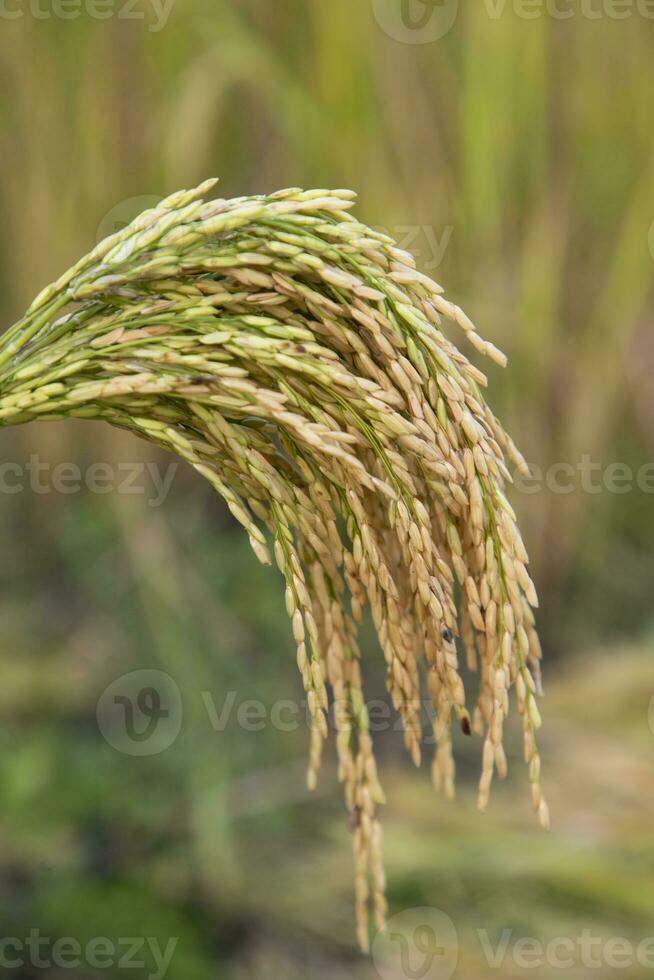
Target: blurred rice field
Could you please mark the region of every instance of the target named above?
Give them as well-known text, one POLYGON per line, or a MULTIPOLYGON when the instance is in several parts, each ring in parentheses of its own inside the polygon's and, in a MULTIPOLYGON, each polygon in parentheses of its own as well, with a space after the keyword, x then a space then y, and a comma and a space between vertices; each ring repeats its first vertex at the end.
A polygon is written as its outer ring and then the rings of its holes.
MULTIPOLYGON (((636 472, 653 458, 654 138, 654 22, 639 15, 524 19, 510 3, 494 18, 488 4, 462 6, 450 32, 431 44, 402 43, 385 32, 373 1, 175 0, 165 25, 155 32, 149 20, 74 18, 0 17, 0 211, 0 309, 5 325, 16 319, 38 290, 96 242, 158 197, 215 173, 226 197, 289 186, 353 186, 363 219, 402 238, 427 270, 510 357, 508 371, 490 370, 491 402, 550 486, 514 493, 541 598, 540 620, 547 661, 543 743, 554 828, 548 836, 536 830, 516 744, 511 779, 494 791, 488 815, 477 814, 473 795, 480 747, 461 746, 459 800, 446 804, 403 758, 397 732, 379 735, 387 795, 387 865, 392 910, 434 905, 452 918, 460 940, 456 978, 477 977, 489 971, 477 931, 541 940, 579 936, 584 929, 636 943, 652 934, 652 732, 647 721, 652 684, 653 493, 634 485, 628 492, 584 489, 579 467, 589 458, 597 481, 617 462, 636 472), (559 464, 574 468, 570 492, 562 491, 559 464)), ((350 843, 331 758, 315 799, 302 789, 306 731, 246 730, 232 717, 220 732, 209 723, 203 691, 220 707, 228 693, 270 705, 301 696, 277 573, 259 568, 222 505, 180 463, 162 506, 152 506, 152 481, 143 493, 39 492, 1 475, 0 700, 0 936, 26 936, 36 926, 49 936, 178 936, 169 980, 215 977, 377 977, 379 972, 353 949, 350 843), (115 751, 98 732, 96 704, 108 682, 137 667, 167 671, 181 687, 185 714, 181 737, 157 757, 133 758, 115 751)), ((172 462, 127 434, 72 421, 1 432, 2 460, 22 467, 34 456, 49 466, 172 462)), ((519 968, 510 947, 497 977, 563 975, 519 968)), ((613 976, 613 972, 576 965, 570 976, 613 976)), ((368 657, 364 668, 381 695, 383 680, 368 657)))

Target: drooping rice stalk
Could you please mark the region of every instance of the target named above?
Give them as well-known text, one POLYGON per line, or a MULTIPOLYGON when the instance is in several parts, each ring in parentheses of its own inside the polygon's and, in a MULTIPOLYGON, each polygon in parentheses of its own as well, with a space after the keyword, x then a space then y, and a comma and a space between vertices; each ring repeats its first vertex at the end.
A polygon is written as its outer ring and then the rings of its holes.
POLYGON ((267 196, 203 202, 214 181, 174 194, 98 246, 35 299, 25 316, 0 339, 0 425, 67 417, 101 419, 134 432, 181 456, 216 488, 245 529, 258 560, 270 564, 268 541, 286 582, 286 601, 312 721, 308 781, 314 786, 327 727, 328 686, 332 692, 339 770, 353 827, 358 938, 367 947, 369 907, 381 928, 386 908, 377 806, 383 801, 368 728, 356 635, 363 608, 368 604, 386 662, 388 690, 402 719, 406 746, 416 764, 421 760, 421 692, 425 686, 433 708, 434 780, 451 797, 455 785, 450 733, 452 722, 484 738, 478 806, 485 809, 493 773, 507 773, 502 737, 510 687, 515 688, 535 809, 546 826, 549 814, 539 786, 539 759, 535 739, 540 650, 531 609, 537 603, 526 552, 503 488, 510 479, 507 460, 524 470, 523 459, 482 398, 485 376, 462 355, 445 334, 450 322, 457 324, 477 350, 503 365, 503 354, 479 337, 470 321, 388 236, 376 232, 351 217, 352 191, 289 189, 267 196), (457 636, 479 684, 470 715, 458 666, 457 636))

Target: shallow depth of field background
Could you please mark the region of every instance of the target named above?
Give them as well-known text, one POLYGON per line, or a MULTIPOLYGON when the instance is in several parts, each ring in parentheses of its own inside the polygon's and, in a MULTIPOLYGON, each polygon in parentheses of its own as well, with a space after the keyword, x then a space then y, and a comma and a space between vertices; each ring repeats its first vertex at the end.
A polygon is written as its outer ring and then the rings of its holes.
MULTIPOLYGON (((360 218, 399 236, 510 360, 508 371, 490 369, 490 400, 544 480, 514 494, 541 599, 539 619, 546 656, 542 746, 553 830, 541 832, 531 811, 518 739, 509 737, 511 771, 482 818, 474 806, 480 744, 459 739, 458 798, 449 804, 431 789, 428 764, 414 772, 393 726, 376 737, 388 802, 384 815, 391 912, 431 905, 450 916, 459 935, 457 978, 615 976, 610 964, 524 969, 513 953, 515 939, 598 936, 632 942, 653 936, 654 670, 654 465, 653 401, 654 164, 654 23, 637 10, 619 20, 598 0, 594 19, 571 1, 569 18, 519 16, 513 5, 467 4, 444 37, 425 44, 394 30, 393 2, 178 0, 159 31, 147 0, 138 0, 144 20, 89 15, 36 17, 27 2, 0 20, 0 307, 2 323, 11 324, 42 286, 157 197, 217 174, 222 196, 250 194, 290 185, 355 187, 360 218), (511 929, 507 955, 496 969, 486 961, 478 930, 494 945, 511 929)), ((258 566, 243 535, 208 487, 180 464, 164 504, 152 507, 153 482, 141 478, 145 493, 76 493, 38 492, 2 469, 0 610, 0 938, 39 932, 50 938, 178 937, 169 980, 379 977, 353 945, 350 839, 330 748, 316 795, 304 791, 305 725, 291 730, 238 713, 244 702, 302 698, 278 573, 258 566), (143 758, 115 750, 99 731, 95 706, 109 683, 134 668, 166 671, 180 687, 185 714, 179 736, 167 750, 143 758)), ((69 422, 0 431, 0 463, 122 464, 148 460, 163 472, 172 460, 108 426, 69 422)), ((382 657, 368 631, 363 666, 371 697, 383 698, 382 657)), ((27 964, 0 974, 24 978, 72 975, 27 964)), ((111 976, 147 977, 151 966, 114 970, 111 976)), ((107 976, 86 966, 76 976, 107 976)), ((646 975, 635 962, 623 975, 646 975)))

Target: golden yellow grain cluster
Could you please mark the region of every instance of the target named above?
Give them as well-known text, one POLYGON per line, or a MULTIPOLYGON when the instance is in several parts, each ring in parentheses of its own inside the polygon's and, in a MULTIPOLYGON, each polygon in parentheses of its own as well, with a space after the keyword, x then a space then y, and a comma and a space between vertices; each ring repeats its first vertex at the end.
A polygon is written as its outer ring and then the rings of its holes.
POLYGON ((524 461, 481 395, 487 379, 453 344, 445 332, 455 323, 477 350, 504 365, 503 354, 479 336, 470 320, 393 240, 351 217, 351 191, 287 189, 267 196, 203 201, 213 182, 175 194, 102 243, 38 296, 24 317, 2 336, 0 352, 0 425, 20 423, 36 418, 89 417, 130 429, 182 457, 215 487, 246 531, 258 560, 270 564, 269 543, 286 582, 286 601, 312 721, 308 781, 315 784, 332 699, 339 765, 354 839, 358 938, 367 947, 370 909, 379 928, 387 913, 377 806, 383 801, 362 689, 357 625, 368 606, 386 662, 388 690, 402 721, 407 750, 417 764, 421 755, 423 691, 433 707, 434 781, 450 797, 454 791, 451 722, 483 738, 479 806, 485 808, 493 774, 506 775, 503 728, 513 687, 524 730, 524 746, 535 807, 546 826, 548 809, 540 791, 536 731, 540 651, 532 610, 537 602, 526 551, 505 493, 510 464, 525 469, 524 461), (467 705, 457 643, 478 680, 467 705))

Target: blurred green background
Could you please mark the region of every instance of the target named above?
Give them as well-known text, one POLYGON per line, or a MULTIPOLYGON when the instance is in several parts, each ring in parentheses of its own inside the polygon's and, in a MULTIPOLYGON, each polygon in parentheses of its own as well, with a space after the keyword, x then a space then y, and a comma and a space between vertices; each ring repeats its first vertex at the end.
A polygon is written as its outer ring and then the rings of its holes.
MULTIPOLYGON (((40 288, 153 199, 216 174, 225 197, 291 186, 353 186, 361 219, 395 234, 511 360, 507 372, 491 370, 490 400, 543 480, 514 492, 541 598, 539 621, 546 655, 543 756, 554 829, 543 834, 532 815, 518 738, 512 737, 509 781, 495 788, 484 818, 474 808, 480 745, 460 745, 458 799, 447 804, 404 759, 397 730, 379 732, 377 744, 388 801, 384 817, 391 912, 432 905, 451 917, 459 937, 458 978, 615 975, 606 941, 622 937, 635 945, 654 934, 654 859, 651 848, 653 709, 654 466, 653 340, 654 222, 654 24, 644 3, 467 4, 396 0, 174 0, 165 11, 152 0, 107 3, 7 0, 0 13, 0 306, 4 325, 15 320, 40 288), (602 938, 598 965, 524 967, 512 944, 519 939, 579 938, 585 929, 602 938), (491 969, 478 931, 495 947, 511 929, 503 963, 491 969)), ((0 693, 0 937, 27 937, 33 928, 52 940, 135 937, 178 940, 166 976, 173 980, 212 978, 407 978, 400 965, 377 967, 354 949, 349 835, 331 751, 315 795, 304 792, 305 726, 273 724, 269 708, 301 695, 279 577, 257 565, 242 534, 211 490, 180 464, 160 507, 150 473, 164 473, 172 461, 123 432, 70 421, 0 431, 0 458, 21 468, 1 472, 0 693), (108 684, 135 669, 166 671, 180 688, 184 714, 179 734, 164 751, 140 756, 120 751, 100 731, 96 706, 108 684), (132 494, 115 478, 111 493, 59 492, 48 482, 58 463, 127 465, 150 462, 132 494), (268 708, 263 725, 249 722, 242 704, 253 699, 268 708), (38 489, 24 468, 31 458, 46 466, 38 489)), ((108 976, 107 969, 38 967, 24 957, 23 966, 0 965, 0 977, 108 976)), ((383 698, 383 673, 373 637, 365 637, 364 671, 371 696, 383 698)), ((144 966, 113 963, 110 976, 153 977, 153 959, 144 966)), ((437 960, 421 977, 449 977, 437 960)), ((650 972, 635 960, 623 976, 650 972)))

